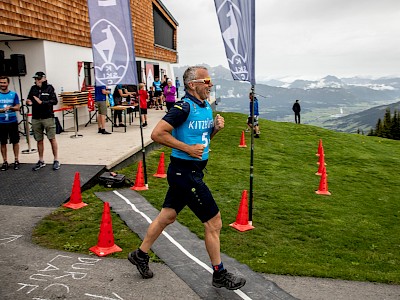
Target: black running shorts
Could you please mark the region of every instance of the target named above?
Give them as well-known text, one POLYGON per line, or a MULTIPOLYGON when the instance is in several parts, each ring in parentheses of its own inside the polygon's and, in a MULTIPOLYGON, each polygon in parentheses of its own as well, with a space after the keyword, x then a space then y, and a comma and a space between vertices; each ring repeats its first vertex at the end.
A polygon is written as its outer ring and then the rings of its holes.
POLYGON ((185 169, 170 162, 167 173, 167 179, 169 184, 169 188, 163 205, 164 208, 174 208, 177 214, 187 205, 203 223, 208 221, 219 213, 219 209, 209 189, 203 181, 204 175, 202 171, 185 169))

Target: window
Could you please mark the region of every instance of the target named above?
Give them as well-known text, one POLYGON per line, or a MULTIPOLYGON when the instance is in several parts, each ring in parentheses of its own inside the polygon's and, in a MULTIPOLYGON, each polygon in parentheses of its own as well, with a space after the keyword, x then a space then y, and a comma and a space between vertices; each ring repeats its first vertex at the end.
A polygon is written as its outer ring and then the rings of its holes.
POLYGON ((154 33, 155 43, 156 44, 163 47, 165 47, 171 49, 176 50, 176 48, 174 44, 174 29, 168 21, 157 8, 158 7, 153 6, 154 33))
POLYGON ((93 63, 91 62, 84 62, 84 72, 85 80, 84 78, 85 86, 87 86, 85 87, 94 85, 92 78, 94 78, 93 69, 93 63))

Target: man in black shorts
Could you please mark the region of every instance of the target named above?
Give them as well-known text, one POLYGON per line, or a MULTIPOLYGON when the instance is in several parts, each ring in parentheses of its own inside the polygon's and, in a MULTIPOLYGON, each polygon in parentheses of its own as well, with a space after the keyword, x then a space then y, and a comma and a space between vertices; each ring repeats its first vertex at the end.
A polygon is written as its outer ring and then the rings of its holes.
POLYGON ((10 81, 8 77, 4 76, 0 76, 0 129, 1 151, 3 159, 3 163, 1 167, 1 171, 6 171, 9 167, 7 159, 7 146, 8 140, 13 146, 13 150, 15 158, 14 165, 14 170, 18 170, 20 165, 18 157, 19 157, 19 139, 18 121, 16 112, 20 110, 20 103, 19 98, 17 93, 9 90, 8 86, 10 81))
POLYGON ((155 76, 155 78, 152 85, 154 88, 154 93, 156 110, 162 109, 162 82, 160 81, 158 76, 155 76))
POLYGON ((161 212, 150 225, 143 241, 139 248, 128 255, 128 260, 136 266, 143 278, 153 278, 153 273, 149 268, 149 259, 148 252, 155 241, 166 227, 175 221, 178 213, 187 205, 205 226, 205 245, 210 258, 213 271, 212 285, 218 288, 223 287, 232 290, 238 289, 245 285, 246 280, 226 271, 221 260, 220 249, 220 232, 222 225, 219 209, 209 189, 203 181, 203 170, 206 166, 208 159, 210 141, 218 131, 224 128, 224 118, 218 114, 213 121, 212 110, 207 100, 211 89, 213 85, 205 67, 188 67, 183 76, 184 84, 187 92, 182 101, 177 102, 156 126, 153 131, 151 137, 154 141, 172 148, 171 160, 167 174, 169 186, 161 212))

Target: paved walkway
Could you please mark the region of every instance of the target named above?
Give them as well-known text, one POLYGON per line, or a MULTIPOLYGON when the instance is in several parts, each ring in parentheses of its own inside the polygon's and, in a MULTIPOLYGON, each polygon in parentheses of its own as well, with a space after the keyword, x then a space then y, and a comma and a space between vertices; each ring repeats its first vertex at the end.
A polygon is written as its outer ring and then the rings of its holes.
MULTIPOLYGON (((218 298, 212 288, 203 294, 196 288, 190 288, 186 282, 179 278, 179 265, 173 267, 174 273, 167 266, 160 264, 152 264, 156 277, 150 280, 142 280, 128 261, 108 258, 99 259, 93 256, 76 254, 41 248, 32 244, 30 238, 32 229, 38 221, 68 199, 73 181, 73 176, 76 171, 81 172, 81 186, 93 184, 92 179, 99 175, 105 168, 110 169, 129 163, 131 156, 141 151, 141 136, 137 117, 134 124, 128 127, 126 132, 121 128, 115 128, 115 132, 110 135, 97 134, 97 123, 90 124, 86 127, 80 125, 78 133, 83 137, 73 138, 75 131, 65 132, 57 136, 61 169, 55 172, 51 168, 52 158, 50 144, 45 141, 45 161, 49 165, 37 172, 30 171, 38 158, 37 153, 20 154, 21 169, 17 171, 11 169, 6 172, 0 172, 0 229, 0 249, 1 253, 0 266, 0 299, 174 299, 234 299, 239 295, 217 289, 218 298)), ((400 286, 322 279, 268 275, 263 275, 267 284, 264 288, 272 287, 277 288, 278 293, 266 293, 264 299, 291 299, 290 295, 300 299, 323 300, 351 299, 355 300, 400 299, 400 286)), ((144 142, 145 146, 151 145, 150 134, 157 121, 164 115, 163 111, 149 110, 149 127, 143 130, 144 142)), ((21 141, 21 151, 29 148, 24 137, 21 141)), ((242 266, 230 264, 230 268, 243 272, 242 266)), ((245 290, 248 297, 252 300, 252 291, 247 289, 250 285, 245 290)), ((31 148, 36 148, 36 142, 31 138, 31 148)), ((8 147, 9 157, 12 158, 12 148, 8 147)), ((111 131, 111 126, 108 121, 106 130, 111 131)), ((162 258, 166 253, 156 253, 162 258)), ((255 293, 255 299, 261 299, 255 293)))

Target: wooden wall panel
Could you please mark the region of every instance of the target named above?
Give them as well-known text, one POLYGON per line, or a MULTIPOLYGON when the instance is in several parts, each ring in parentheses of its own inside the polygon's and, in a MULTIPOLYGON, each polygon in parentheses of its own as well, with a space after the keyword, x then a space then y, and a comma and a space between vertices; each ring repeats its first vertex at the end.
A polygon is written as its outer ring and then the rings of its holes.
MULTIPOLYGON (((85 0, 0 0, 0 9, 2 13, 0 20, 0 29, 2 33, 16 35, 36 39, 40 39, 84 47, 91 47, 90 32, 87 3, 85 0)), ((131 0, 132 27, 134 32, 135 46, 135 52, 136 56, 157 60, 166 61, 174 63, 177 59, 177 52, 162 48, 154 45, 153 4, 160 10, 175 29, 174 43, 176 48, 177 39, 176 38, 177 26, 159 4, 157 0, 131 0)))

